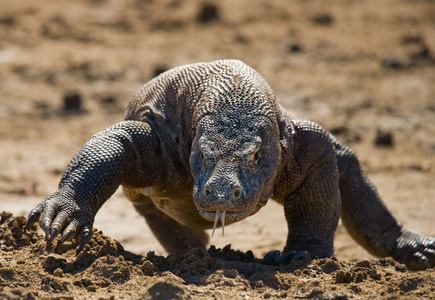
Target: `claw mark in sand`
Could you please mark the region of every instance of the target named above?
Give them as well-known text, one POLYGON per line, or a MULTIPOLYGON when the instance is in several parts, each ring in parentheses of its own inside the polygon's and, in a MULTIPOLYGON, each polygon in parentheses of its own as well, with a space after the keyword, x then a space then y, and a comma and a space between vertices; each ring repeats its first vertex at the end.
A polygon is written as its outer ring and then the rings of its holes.
POLYGON ((219 216, 221 218, 222 230, 222 236, 224 236, 225 218, 226 211, 216 211, 216 214, 213 229, 211 236, 212 237, 213 237, 217 224, 219 220, 219 216))

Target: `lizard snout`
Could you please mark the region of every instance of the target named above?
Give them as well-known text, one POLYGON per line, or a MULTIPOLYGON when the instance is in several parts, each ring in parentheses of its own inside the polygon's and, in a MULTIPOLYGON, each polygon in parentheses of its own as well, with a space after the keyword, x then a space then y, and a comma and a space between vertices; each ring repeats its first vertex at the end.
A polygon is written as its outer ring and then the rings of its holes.
POLYGON ((235 200, 240 198, 242 195, 242 189, 241 185, 229 186, 231 187, 226 188, 219 186, 214 186, 210 184, 206 184, 203 191, 205 197, 209 198, 213 198, 219 201, 231 200, 235 200))
POLYGON ((237 175, 233 172, 231 168, 225 168, 219 165, 215 170, 212 175, 205 183, 203 189, 203 197, 208 201, 212 201, 217 205, 216 210, 225 210, 225 207, 219 207, 219 204, 242 199, 244 195, 242 185, 237 175))

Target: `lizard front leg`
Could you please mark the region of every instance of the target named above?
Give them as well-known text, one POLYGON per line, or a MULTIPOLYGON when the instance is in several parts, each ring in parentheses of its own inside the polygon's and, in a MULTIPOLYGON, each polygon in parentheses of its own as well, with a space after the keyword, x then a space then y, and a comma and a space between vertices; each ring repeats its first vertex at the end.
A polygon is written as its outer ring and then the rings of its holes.
POLYGON ((333 240, 340 215, 341 203, 339 190, 338 171, 336 165, 336 159, 332 144, 325 136, 323 130, 317 125, 313 123, 307 123, 302 126, 297 127, 293 138, 295 143, 294 154, 294 160, 291 165, 289 174, 295 174, 286 180, 300 182, 296 189, 286 196, 283 202, 285 214, 289 230, 286 245, 284 249, 284 254, 293 251, 307 251, 313 253, 316 258, 328 257, 333 255, 333 240))
POLYGON ((288 235, 283 254, 293 251, 306 251, 312 253, 313 257, 320 258, 328 257, 333 255, 333 241, 338 222, 340 215, 340 199, 338 188, 337 172, 333 160, 329 161, 323 162, 306 178, 296 191, 284 198, 284 209, 288 227, 288 235))
POLYGON ((299 121, 289 125, 290 136, 287 143, 289 147, 285 154, 287 162, 283 170, 277 177, 275 185, 274 199, 283 204, 288 227, 288 235, 282 258, 283 262, 290 255, 300 252, 310 253, 317 258, 333 256, 333 240, 340 215, 341 203, 339 189, 339 178, 333 144, 327 133, 316 123, 299 121))
POLYGON ((66 241, 77 237, 81 239, 80 251, 90 239, 95 215, 107 199, 111 197, 121 183, 134 186, 149 186, 155 182, 164 168, 157 164, 161 161, 158 156, 160 143, 150 124, 134 121, 122 121, 95 135, 82 147, 70 162, 58 186, 58 190, 38 204, 30 213, 25 228, 27 229, 39 220, 39 224, 45 233, 47 242, 47 246, 49 250, 54 239, 62 233, 60 244, 66 241))

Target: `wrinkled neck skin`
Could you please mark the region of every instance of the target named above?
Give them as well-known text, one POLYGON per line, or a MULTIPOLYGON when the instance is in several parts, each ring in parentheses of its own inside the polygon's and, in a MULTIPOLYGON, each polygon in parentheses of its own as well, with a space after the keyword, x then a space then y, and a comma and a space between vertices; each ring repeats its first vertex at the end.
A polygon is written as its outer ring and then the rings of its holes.
POLYGON ((190 158, 190 168, 194 178, 193 199, 200 215, 207 220, 215 222, 214 229, 220 217, 223 225, 239 221, 255 213, 266 204, 273 192, 273 184, 281 158, 279 138, 273 127, 271 120, 261 115, 250 115, 234 111, 232 112, 207 115, 201 118, 197 125, 190 158))

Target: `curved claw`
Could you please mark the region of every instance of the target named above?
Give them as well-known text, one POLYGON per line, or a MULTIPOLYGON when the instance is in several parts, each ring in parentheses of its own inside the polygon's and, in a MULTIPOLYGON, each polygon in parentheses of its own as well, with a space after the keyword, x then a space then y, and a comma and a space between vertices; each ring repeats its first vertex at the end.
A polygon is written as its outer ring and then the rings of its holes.
POLYGON ((53 218, 55 214, 55 209, 51 207, 46 207, 46 208, 43 212, 41 217, 40 218, 40 225, 41 229, 45 232, 45 237, 46 241, 49 241, 50 239, 50 232, 53 218))
POLYGON ((423 235, 410 230, 405 230, 402 234, 398 241, 398 248, 396 249, 396 253, 393 257, 398 261, 405 264, 410 271, 423 270, 428 268, 435 267, 435 238, 426 236, 423 235))
POLYGON ((32 210, 29 215, 25 225, 24 228, 24 232, 25 232, 36 223, 39 219, 41 214, 41 210, 40 210, 36 208, 32 210))
POLYGON ((431 268, 431 265, 427 257, 421 253, 415 253, 410 257, 409 257, 406 263, 406 265, 409 270, 416 271, 423 270, 429 268, 431 268))
POLYGON ((74 231, 68 229, 66 230, 65 230, 63 235, 59 241, 59 244, 63 244, 65 241, 69 241, 69 240, 73 239, 74 235, 74 231))
POLYGON ((48 251, 51 247, 52 243, 54 240, 59 234, 61 230, 60 226, 59 224, 55 224, 52 226, 52 230, 49 239, 48 238, 46 246, 46 247, 48 251))
POLYGON ((285 264, 286 264, 290 262, 300 261, 301 262, 309 262, 313 259, 312 258, 311 254, 307 251, 291 251, 285 255, 283 255, 282 259, 282 263, 285 264))
POLYGON ((40 223, 40 227, 41 227, 45 234, 45 238, 47 242, 50 240, 50 233, 51 221, 47 220, 44 221, 40 223))
POLYGON ((49 240, 51 244, 56 237, 57 237, 64 228, 66 223, 67 223, 68 219, 64 214, 59 214, 51 224, 51 232, 49 240))
POLYGON ((270 265, 279 265, 281 262, 282 255, 280 250, 274 250, 269 252, 263 257, 262 262, 263 264, 270 265))
POLYGON ((80 245, 77 251, 77 254, 81 252, 84 248, 85 246, 90 240, 92 236, 92 227, 89 225, 85 225, 82 229, 80 233, 80 237, 81 241, 80 245))
MULTIPOLYGON (((435 267, 435 249, 427 247, 424 249, 414 253, 406 259, 405 264, 409 270, 415 271, 424 270, 426 269, 435 267)), ((427 245, 430 246, 434 247, 434 245, 427 245)))
POLYGON ((428 260, 428 261, 430 265, 430 267, 435 267, 435 245, 431 246, 434 248, 426 249, 426 253, 425 255, 428 260))

